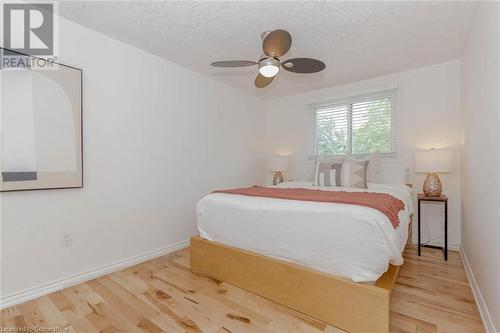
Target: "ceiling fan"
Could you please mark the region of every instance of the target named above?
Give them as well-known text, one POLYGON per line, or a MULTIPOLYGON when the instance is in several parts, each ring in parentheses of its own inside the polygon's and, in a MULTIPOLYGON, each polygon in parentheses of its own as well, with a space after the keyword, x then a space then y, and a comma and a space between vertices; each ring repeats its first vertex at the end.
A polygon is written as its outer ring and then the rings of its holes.
POLYGON ((322 61, 311 58, 294 58, 282 61, 278 58, 287 53, 291 46, 292 40, 290 33, 285 30, 278 29, 271 32, 265 32, 262 34, 264 55, 258 62, 245 60, 241 60, 221 61, 210 64, 215 67, 245 67, 258 65, 259 69, 259 73, 255 79, 255 86, 258 88, 263 88, 270 84, 279 72, 281 68, 288 71, 296 73, 305 74, 314 73, 322 71, 326 66, 322 61))

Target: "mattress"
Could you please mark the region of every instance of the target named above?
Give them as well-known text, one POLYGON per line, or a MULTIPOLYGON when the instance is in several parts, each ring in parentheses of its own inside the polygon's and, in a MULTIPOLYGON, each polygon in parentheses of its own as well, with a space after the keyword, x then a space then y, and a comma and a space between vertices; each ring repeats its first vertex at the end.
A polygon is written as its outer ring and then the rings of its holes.
POLYGON ((362 191, 387 193, 404 201, 405 209, 399 213, 400 225, 395 229, 384 214, 375 209, 354 205, 290 200, 215 193, 205 196, 197 205, 197 222, 199 233, 202 238, 304 266, 319 271, 360 282, 374 282, 387 270, 389 263, 400 266, 403 262, 402 252, 406 244, 410 216, 413 212, 411 188, 405 186, 368 183, 368 190, 339 187, 318 187, 309 182, 285 182, 278 187, 294 187, 318 189, 329 191, 362 191))

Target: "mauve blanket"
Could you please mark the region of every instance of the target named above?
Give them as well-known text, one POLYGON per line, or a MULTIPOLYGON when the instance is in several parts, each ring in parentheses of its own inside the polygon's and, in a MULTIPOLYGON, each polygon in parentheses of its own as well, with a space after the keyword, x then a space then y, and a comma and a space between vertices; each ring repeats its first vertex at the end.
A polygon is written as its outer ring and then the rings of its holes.
POLYGON ((363 192, 327 191, 298 188, 277 188, 257 186, 252 187, 221 190, 216 190, 211 193, 222 193, 258 197, 262 197, 306 201, 337 203, 364 206, 378 210, 387 217, 395 230, 399 225, 399 220, 398 215, 400 211, 404 209, 404 203, 391 195, 383 193, 363 192))

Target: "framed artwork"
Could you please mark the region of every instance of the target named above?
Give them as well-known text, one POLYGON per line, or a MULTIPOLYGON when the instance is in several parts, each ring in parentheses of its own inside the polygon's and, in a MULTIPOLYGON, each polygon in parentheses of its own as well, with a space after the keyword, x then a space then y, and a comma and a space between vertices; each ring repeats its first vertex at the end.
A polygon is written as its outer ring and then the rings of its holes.
POLYGON ((71 66, 52 62, 39 58, 0 48, 1 67, 0 72, 0 149, 0 191, 40 190, 45 189, 79 188, 83 187, 83 175, 82 70, 71 66))

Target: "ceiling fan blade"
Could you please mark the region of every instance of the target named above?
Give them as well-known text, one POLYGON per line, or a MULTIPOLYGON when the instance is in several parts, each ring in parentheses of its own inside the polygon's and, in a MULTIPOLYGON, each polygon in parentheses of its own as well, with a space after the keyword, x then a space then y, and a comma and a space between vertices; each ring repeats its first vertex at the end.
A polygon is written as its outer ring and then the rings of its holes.
POLYGON ((273 81, 274 77, 266 77, 260 74, 258 74, 255 80, 255 86, 258 88, 263 88, 270 84, 273 81))
POLYGON ((285 61, 281 64, 284 69, 291 72, 304 74, 320 72, 326 68, 326 66, 323 62, 316 59, 310 58, 293 58, 285 61))
POLYGON ((240 60, 232 60, 230 61, 223 61, 215 62, 211 63, 211 66, 218 67, 223 67, 227 68, 234 67, 243 67, 252 66, 257 64, 258 63, 254 61, 240 60))
POLYGON ((292 42, 292 38, 289 32, 279 29, 281 30, 275 30, 268 34, 264 39, 263 43, 263 47, 264 53, 268 56, 275 57, 279 57, 285 54, 290 49, 292 42))

